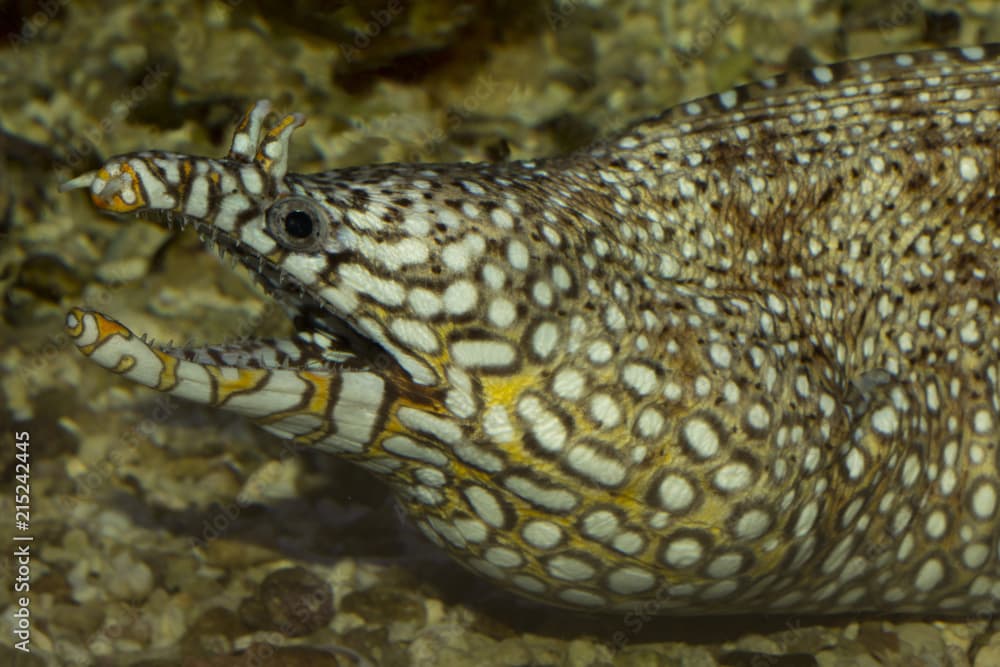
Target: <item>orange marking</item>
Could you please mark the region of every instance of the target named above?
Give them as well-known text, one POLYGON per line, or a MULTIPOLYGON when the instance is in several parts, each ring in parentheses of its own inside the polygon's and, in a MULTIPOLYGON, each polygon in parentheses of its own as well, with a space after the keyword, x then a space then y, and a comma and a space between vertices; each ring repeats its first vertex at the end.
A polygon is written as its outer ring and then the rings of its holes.
POLYGON ((97 312, 87 313, 79 309, 73 309, 80 324, 70 332, 75 338, 83 334, 83 319, 87 314, 92 315, 98 330, 96 339, 90 344, 79 346, 80 351, 86 356, 92 355, 96 348, 115 335, 119 335, 126 339, 134 337, 131 331, 119 323, 108 318, 97 312))
POLYGON ((310 444, 325 437, 331 433, 328 411, 331 394, 330 389, 331 375, 309 371, 299 371, 295 374, 311 387, 313 391, 309 401, 304 407, 273 413, 260 417, 254 417, 257 422, 263 424, 273 424, 292 417, 302 415, 310 415, 320 418, 322 423, 316 430, 296 436, 293 440, 310 444))
POLYGON ((85 315, 84 311, 78 307, 72 307, 69 312, 76 317, 77 325, 71 328, 67 327, 67 333, 73 338, 78 338, 83 332, 83 319, 85 315))
POLYGON ((289 418, 301 415, 310 415, 320 418, 321 422, 315 430, 295 436, 292 440, 305 444, 312 444, 324 438, 333 432, 328 414, 330 410, 331 391, 330 386, 333 375, 311 371, 299 371, 295 374, 313 389, 309 402, 303 407, 253 418, 260 424, 273 424, 289 418))
POLYGON ((484 376, 482 379, 484 406, 489 407, 493 405, 502 405, 506 407, 512 407, 520 396, 528 389, 536 389, 544 392, 543 388, 539 387, 538 377, 533 374, 524 373, 507 377, 496 377, 484 376))
POLYGON ((249 110, 244 114, 238 123, 234 131, 234 134, 244 133, 247 128, 250 124, 252 118, 251 113, 254 107, 252 105, 249 110))
POLYGON ((276 138, 280 136, 285 129, 296 121, 296 116, 291 114, 285 116, 268 131, 266 137, 268 139, 276 138))
POLYGON ((325 415, 330 398, 330 382, 331 378, 329 375, 308 371, 300 371, 297 375, 314 388, 313 394, 308 404, 304 409, 305 412, 316 415, 325 415))
POLYGON ((256 152, 255 160, 263 167, 265 171, 269 171, 275 159, 265 154, 264 149, 273 142, 278 140, 283 132, 291 125, 295 124, 297 120, 296 116, 292 115, 286 115, 267 132, 264 139, 260 145, 260 149, 256 152))
POLYGON ((94 344, 103 342, 114 335, 119 335, 126 339, 133 338, 132 332, 124 326, 117 322, 109 319, 98 313, 93 313, 94 318, 98 328, 98 337, 94 344))
POLYGON ((217 380, 218 394, 216 404, 223 404, 235 394, 256 390, 268 377, 268 371, 261 369, 253 369, 245 368, 235 369, 238 377, 231 379, 223 377, 223 367, 211 365, 203 365, 207 372, 217 380))
MULTIPOLYGON (((132 192, 135 198, 134 202, 128 203, 123 200, 121 192, 115 193, 110 200, 105 199, 99 194, 90 193, 90 197, 94 205, 99 209, 120 213, 128 213, 144 207, 147 203, 142 195, 138 177, 132 167, 127 163, 122 163, 121 168, 122 173, 128 175, 129 181, 125 189, 132 192)), ((113 178, 104 167, 98 171, 98 176, 106 181, 122 179, 122 175, 113 178)))
POLYGON ((390 408, 385 423, 381 432, 374 434, 373 441, 380 441, 393 434, 403 434, 418 438, 427 437, 413 431, 401 423, 396 415, 398 409, 405 404, 401 401, 396 401, 390 408))
POLYGON ((125 373, 132 369, 137 364, 135 357, 128 355, 123 355, 114 368, 108 368, 113 372, 119 374, 125 373))
POLYGON ((178 383, 177 374, 177 370, 180 364, 180 359, 172 356, 160 350, 150 347, 151 351, 155 354, 162 364, 162 369, 159 377, 159 381, 155 389, 164 392, 172 390, 178 383))

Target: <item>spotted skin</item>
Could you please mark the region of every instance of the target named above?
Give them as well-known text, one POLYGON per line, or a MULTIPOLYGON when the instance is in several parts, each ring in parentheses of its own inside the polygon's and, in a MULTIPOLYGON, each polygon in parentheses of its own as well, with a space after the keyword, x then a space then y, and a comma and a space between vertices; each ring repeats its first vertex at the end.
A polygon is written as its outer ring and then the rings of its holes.
POLYGON ((238 126, 227 158, 213 159, 149 151, 119 156, 64 186, 86 188, 98 209, 163 217, 196 228, 246 266, 297 322, 295 339, 181 350, 154 347, 102 313, 73 309, 66 325, 82 351, 99 364, 153 389, 246 414, 271 432, 342 455, 384 477, 421 531, 461 563, 510 589, 551 604, 605 611, 642 606, 664 614, 895 612, 964 614, 994 611, 1000 596, 997 514, 1000 311, 997 182, 1000 48, 987 46, 880 57, 814 68, 687 103, 568 157, 502 164, 380 165, 309 174, 286 173, 290 135, 304 118, 292 114, 267 127, 268 103, 257 103, 238 126))

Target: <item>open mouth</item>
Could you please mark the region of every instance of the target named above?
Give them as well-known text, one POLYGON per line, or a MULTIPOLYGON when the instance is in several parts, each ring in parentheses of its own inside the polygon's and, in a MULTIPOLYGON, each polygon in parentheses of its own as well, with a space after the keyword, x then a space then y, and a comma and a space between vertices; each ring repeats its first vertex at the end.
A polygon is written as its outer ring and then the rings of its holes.
POLYGON ((66 331, 81 352, 100 366, 141 385, 200 404, 219 407, 248 416, 272 433, 342 452, 359 453, 378 431, 389 387, 404 384, 410 375, 386 347, 355 330, 353 321, 323 295, 331 286, 308 263, 339 251, 336 245, 309 245, 302 242, 309 230, 304 228, 297 209, 285 209, 303 203, 290 197, 285 182, 289 137, 305 120, 300 114, 288 114, 266 129, 263 125, 270 106, 264 100, 254 104, 237 126, 228 155, 220 160, 159 151, 145 151, 110 157, 101 167, 65 182, 60 190, 86 189, 95 208, 108 213, 138 215, 178 229, 192 226, 207 247, 247 269, 257 284, 291 316, 296 333, 288 339, 243 339, 197 347, 158 345, 101 312, 72 307, 66 317, 66 331), (273 211, 284 212, 290 239, 277 239, 266 215, 273 211), (294 262, 276 251, 278 247, 296 254, 294 262))
MULTIPOLYGON (((235 269, 237 263, 246 268, 253 281, 289 315, 295 331, 291 338, 241 338, 228 342, 196 346, 179 346, 157 343, 144 334, 136 334, 120 323, 100 313, 73 308, 67 319, 67 328, 81 350, 104 367, 123 374, 134 375, 145 355, 139 348, 124 354, 117 350, 115 337, 133 342, 169 365, 167 357, 203 368, 275 371, 309 371, 330 374, 346 371, 370 371, 395 366, 402 372, 394 358, 375 342, 358 333, 311 289, 271 260, 240 241, 214 227, 171 211, 143 210, 122 218, 141 217, 180 232, 190 226, 195 230, 206 249, 214 252, 235 269)), ((133 378, 148 386, 154 386, 138 377, 133 378)))
POLYGON ((332 369, 369 370, 396 362, 380 345, 355 331, 308 287, 268 258, 257 253, 253 249, 214 227, 172 212, 152 210, 138 213, 138 217, 158 222, 176 230, 182 230, 190 226, 194 228, 206 249, 213 251, 224 261, 228 259, 234 268, 237 263, 246 268, 254 282, 290 316, 295 332, 290 339, 262 339, 242 338, 237 341, 196 347, 152 344, 166 354, 197 364, 213 364, 223 367, 273 369, 301 369, 305 370, 332 369))

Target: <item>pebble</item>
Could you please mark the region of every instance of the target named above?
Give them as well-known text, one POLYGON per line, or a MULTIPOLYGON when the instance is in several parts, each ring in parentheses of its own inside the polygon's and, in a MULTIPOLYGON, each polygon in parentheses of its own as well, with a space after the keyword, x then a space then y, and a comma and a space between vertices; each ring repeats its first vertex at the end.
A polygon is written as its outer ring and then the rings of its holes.
POLYGON ((149 594, 152 589, 154 581, 151 569, 142 561, 135 558, 129 552, 121 552, 112 558, 109 564, 110 571, 106 589, 110 595, 120 600, 129 601, 144 600, 149 594))
POLYGON ((271 572, 261 583, 257 597, 245 600, 240 609, 240 617, 248 626, 278 631, 288 637, 295 637, 308 635, 328 625, 333 617, 333 592, 328 582, 302 567, 290 567, 271 572))

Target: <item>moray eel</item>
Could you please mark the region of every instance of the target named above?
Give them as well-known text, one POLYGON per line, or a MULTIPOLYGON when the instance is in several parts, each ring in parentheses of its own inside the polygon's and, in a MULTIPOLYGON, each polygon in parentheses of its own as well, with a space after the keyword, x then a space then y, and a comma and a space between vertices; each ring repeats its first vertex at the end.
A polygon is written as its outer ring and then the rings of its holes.
POLYGON ((152 215, 197 228, 216 249, 234 256, 296 321, 293 339, 179 349, 155 346, 104 314, 73 308, 65 324, 80 350, 97 364, 155 390, 246 415, 272 433, 358 463, 386 481, 416 526, 461 564, 511 590, 547 603, 597 612, 641 608, 665 614, 898 612, 940 614, 990 613, 1000 598, 997 507, 1000 349, 1000 211, 997 198, 1000 109, 1000 47, 992 45, 875 57, 792 73, 688 102, 569 156, 495 164, 385 164, 307 174, 287 173, 290 137, 305 118, 292 113, 269 124, 269 104, 257 102, 237 126, 228 155, 219 160, 150 150, 118 156, 63 186, 84 189, 103 212, 152 215))

